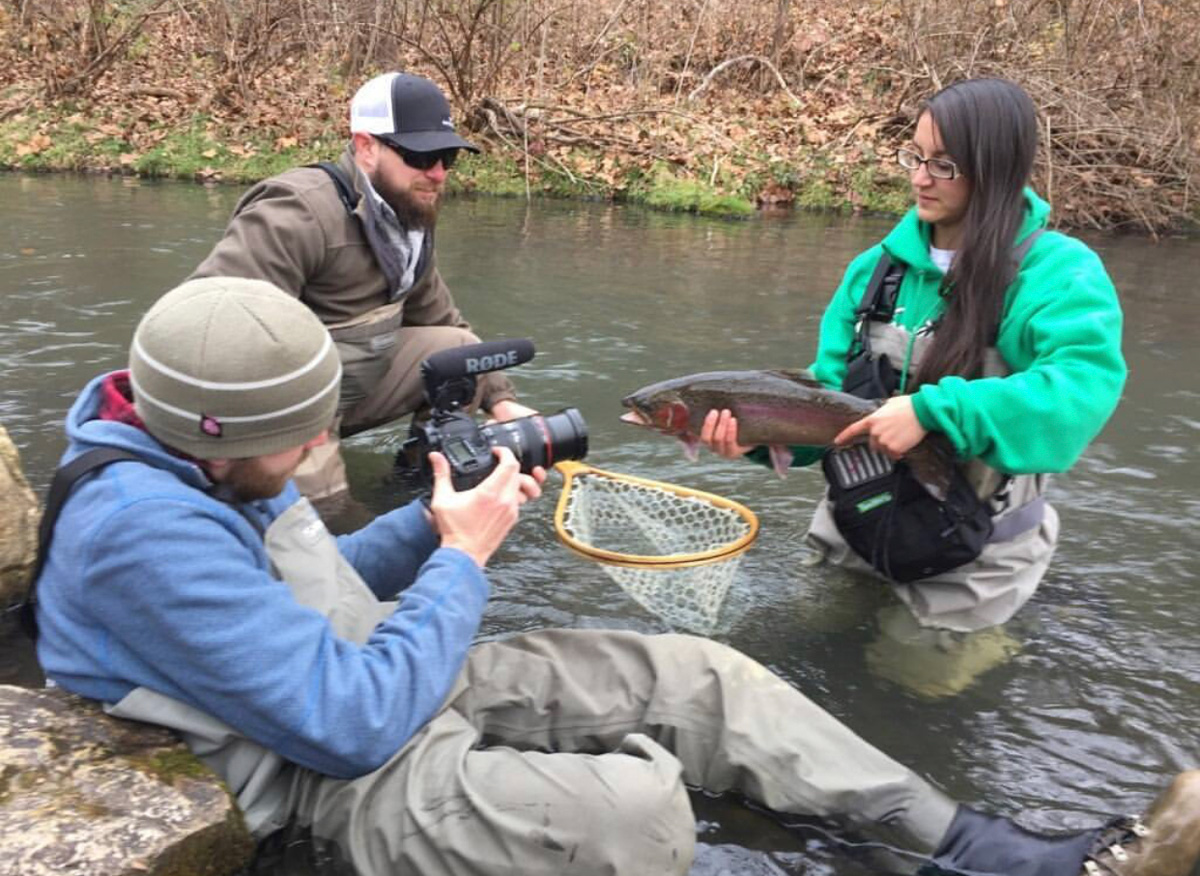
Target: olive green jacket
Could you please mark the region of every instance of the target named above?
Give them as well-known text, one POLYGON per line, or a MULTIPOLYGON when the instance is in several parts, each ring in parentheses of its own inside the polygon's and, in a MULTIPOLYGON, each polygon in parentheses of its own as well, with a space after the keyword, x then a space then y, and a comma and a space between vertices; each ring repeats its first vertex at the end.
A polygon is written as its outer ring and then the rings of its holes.
MULTIPOLYGON (((235 276, 266 280, 300 299, 331 329, 370 318, 370 314, 390 305, 400 306, 400 326, 452 326, 470 330, 437 268, 432 231, 426 235, 414 283, 407 289, 398 289, 398 272, 379 243, 374 247, 367 231, 373 219, 365 178, 347 148, 336 164, 353 184, 358 199, 352 216, 348 213, 330 176, 317 167, 297 167, 253 185, 238 202, 222 238, 190 277, 235 276)), ((485 381, 484 406, 515 395, 509 382, 499 374, 489 374, 485 381)))

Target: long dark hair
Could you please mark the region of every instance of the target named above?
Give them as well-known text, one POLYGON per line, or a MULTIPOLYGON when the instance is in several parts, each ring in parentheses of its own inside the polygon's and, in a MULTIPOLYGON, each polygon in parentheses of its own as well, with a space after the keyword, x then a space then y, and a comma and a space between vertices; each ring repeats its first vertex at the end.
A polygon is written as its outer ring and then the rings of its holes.
POLYGON ((920 367, 918 383, 930 383, 950 374, 976 378, 981 373, 985 348, 992 345, 1003 309, 1005 292, 1015 273, 1012 258, 1013 241, 1024 219, 1023 190, 1031 175, 1038 138, 1036 111, 1030 97, 1016 84, 1008 80, 984 78, 960 81, 941 90, 926 102, 920 113, 930 112, 946 151, 967 178, 971 189, 956 257, 940 292, 946 300, 944 315, 920 367))

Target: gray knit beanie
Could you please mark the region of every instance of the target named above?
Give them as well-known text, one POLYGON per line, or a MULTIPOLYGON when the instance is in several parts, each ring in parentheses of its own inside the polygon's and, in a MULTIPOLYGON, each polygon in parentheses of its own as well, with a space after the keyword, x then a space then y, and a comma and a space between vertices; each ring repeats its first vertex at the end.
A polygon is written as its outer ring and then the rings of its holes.
POLYGON ((251 457, 275 453, 305 444, 332 425, 339 395, 341 364, 330 334, 306 306, 266 281, 216 277, 188 281, 164 295, 149 309, 136 329, 130 351, 130 369, 135 408, 149 432, 163 443, 199 459, 251 457))

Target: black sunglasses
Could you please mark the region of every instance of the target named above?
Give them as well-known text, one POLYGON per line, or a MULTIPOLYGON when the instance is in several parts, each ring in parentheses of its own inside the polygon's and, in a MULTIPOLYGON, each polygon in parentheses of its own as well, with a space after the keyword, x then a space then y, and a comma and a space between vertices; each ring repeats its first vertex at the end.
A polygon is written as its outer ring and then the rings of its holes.
POLYGON ((376 138, 383 144, 398 154, 409 167, 421 171, 427 171, 431 169, 440 161, 444 169, 448 171, 452 168, 456 161, 459 150, 457 147, 431 151, 412 151, 381 138, 376 138))

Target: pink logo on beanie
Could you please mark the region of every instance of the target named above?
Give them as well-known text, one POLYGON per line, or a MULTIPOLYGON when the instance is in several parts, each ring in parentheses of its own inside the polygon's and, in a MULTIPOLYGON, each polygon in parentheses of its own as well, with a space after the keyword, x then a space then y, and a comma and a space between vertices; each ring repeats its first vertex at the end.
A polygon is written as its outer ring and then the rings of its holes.
POLYGON ((212 437, 221 437, 222 433, 222 425, 217 419, 209 415, 201 414, 200 423, 200 428, 203 433, 212 437))

